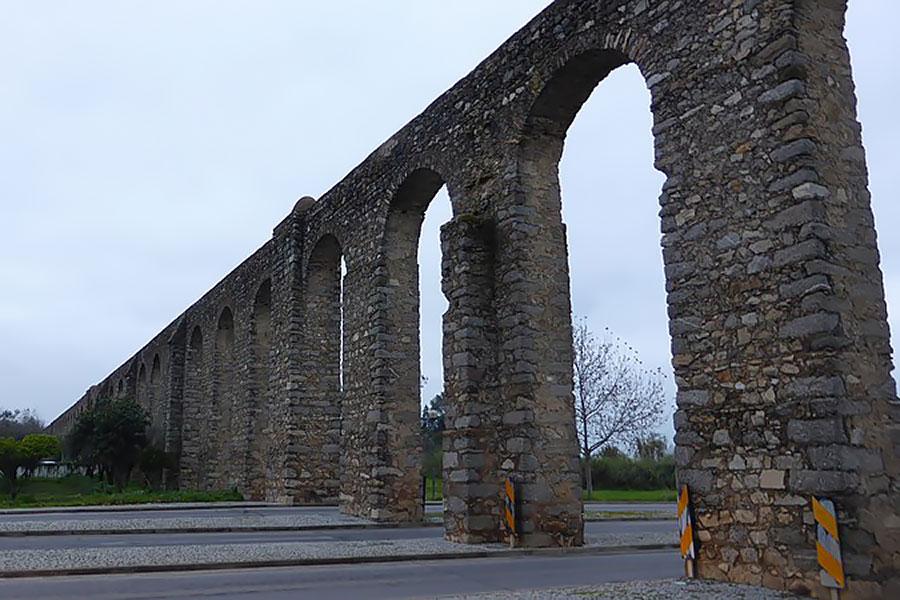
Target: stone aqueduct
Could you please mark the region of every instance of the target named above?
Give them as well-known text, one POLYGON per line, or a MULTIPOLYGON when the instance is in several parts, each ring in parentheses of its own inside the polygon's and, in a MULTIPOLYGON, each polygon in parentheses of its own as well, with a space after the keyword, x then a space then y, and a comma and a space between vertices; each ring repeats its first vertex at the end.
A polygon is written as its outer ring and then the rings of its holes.
POLYGON ((57 420, 51 428, 63 433, 80 411, 102 396, 133 395, 151 411, 154 436, 181 459, 169 482, 188 488, 236 487, 252 498, 311 504, 339 498, 346 512, 388 522, 421 519, 417 244, 424 211, 442 184, 449 188, 454 218, 442 228, 445 386, 449 407, 445 443, 445 524, 448 538, 463 542, 499 541, 499 481, 510 475, 522 481, 525 545, 564 546, 582 544, 583 530, 571 395, 570 300, 566 242, 557 170, 567 129, 591 92, 615 67, 636 62, 652 94, 657 168, 667 176, 660 203, 673 361, 677 381, 676 446, 680 482, 691 485, 698 519, 699 573, 704 577, 819 592, 809 495, 831 496, 839 508, 850 598, 900 597, 900 427, 882 282, 847 47, 842 35, 846 0, 557 0, 316 202, 303 199, 275 229, 272 239, 57 420), (343 284, 343 367, 341 360, 341 258, 347 269, 343 284))

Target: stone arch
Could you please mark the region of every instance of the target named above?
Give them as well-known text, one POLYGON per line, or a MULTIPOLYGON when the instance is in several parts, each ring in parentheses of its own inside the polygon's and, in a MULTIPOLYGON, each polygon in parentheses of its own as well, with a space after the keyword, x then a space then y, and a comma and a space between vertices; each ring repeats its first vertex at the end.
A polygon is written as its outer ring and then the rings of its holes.
POLYGON ((201 326, 194 326, 185 353, 184 386, 182 407, 183 413, 181 429, 180 485, 185 488, 200 488, 203 482, 207 456, 205 449, 209 443, 208 435, 209 419, 205 407, 207 379, 205 375, 206 369, 204 362, 204 340, 201 326))
POLYGON ((135 400, 137 404, 146 410, 149 390, 148 389, 148 383, 147 370, 144 362, 143 361, 139 364, 135 393, 135 400))
POLYGON ((339 238, 329 233, 319 238, 313 246, 306 264, 303 296, 304 326, 304 381, 301 401, 304 407, 302 421, 297 424, 300 438, 299 447, 313 450, 291 458, 298 476, 296 488, 291 492, 296 500, 313 503, 333 501, 339 497, 340 488, 342 385, 342 290, 343 286, 342 267, 344 253, 339 238))
POLYGON ((235 433, 237 395, 235 337, 235 321, 231 307, 225 306, 219 314, 213 348, 212 373, 212 394, 210 406, 212 411, 211 426, 211 449, 210 462, 201 467, 209 470, 211 487, 228 488, 238 487, 241 476, 238 445, 243 442, 235 433))
MULTIPOLYGON (((566 134, 580 109, 600 82, 615 69, 632 61, 620 49, 589 49, 555 53, 538 70, 544 81, 525 112, 514 155, 516 180, 511 192, 497 205, 495 223, 454 223, 454 231, 446 231, 449 240, 470 254, 468 262, 478 266, 452 282, 459 296, 465 291, 467 302, 452 304, 448 327, 462 328, 459 323, 478 315, 479 335, 447 349, 453 374, 447 383, 451 390, 446 445, 477 439, 473 447, 445 453, 445 468, 461 471, 450 480, 461 489, 449 494, 472 498, 466 491, 488 481, 492 488, 508 477, 518 480, 525 503, 521 512, 526 532, 519 543, 538 546, 581 544, 583 535, 580 480, 572 394, 572 333, 570 288, 566 231, 563 223, 559 168, 566 134), (496 408, 479 414, 476 407, 488 403, 496 408), (465 471, 471 476, 463 478, 463 466, 478 465, 465 471)), ((467 524, 465 515, 488 515, 498 510, 499 494, 486 494, 446 522, 448 536, 463 541, 491 540, 504 535, 493 523, 477 531, 467 524)))
MULTIPOLYGON (((419 322, 419 284, 418 261, 419 239, 426 210, 434 197, 446 183, 446 178, 431 168, 418 168, 411 171, 397 188, 390 200, 382 239, 381 258, 384 262, 384 301, 379 326, 382 347, 376 359, 376 409, 369 414, 380 425, 379 449, 390 473, 379 482, 388 489, 383 506, 373 510, 379 517, 404 521, 419 521, 423 514, 421 495, 421 463, 422 443, 420 425, 420 386, 421 380, 419 322)), ((358 490, 355 495, 367 494, 365 490, 358 490)), ((355 445, 348 440, 348 449, 355 445)), ((346 428, 353 432, 353 425, 346 428)))
POLYGON ((250 325, 252 352, 250 366, 250 379, 248 405, 248 425, 249 435, 248 454, 246 458, 246 480, 250 498, 256 500, 264 499, 266 492, 266 481, 270 476, 267 471, 271 461, 268 457, 269 416, 273 407, 270 397, 270 385, 272 338, 272 298, 271 279, 266 278, 259 286, 255 295, 250 325))
POLYGON ((163 399, 164 391, 162 365, 159 353, 155 353, 152 360, 147 391, 147 411, 150 422, 149 430, 150 442, 159 448, 163 447, 164 441, 164 408, 163 399))

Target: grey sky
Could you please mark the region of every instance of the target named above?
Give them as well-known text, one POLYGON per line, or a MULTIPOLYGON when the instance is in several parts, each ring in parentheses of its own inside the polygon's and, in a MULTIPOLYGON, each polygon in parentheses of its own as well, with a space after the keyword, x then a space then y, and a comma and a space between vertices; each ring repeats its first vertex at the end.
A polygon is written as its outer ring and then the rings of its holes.
MULTIPOLYGON (((307 2, 271 1, 96 1, 43 3, 0 1, 0 268, 0 405, 33 407, 50 420, 130 355, 266 240, 300 195, 320 195, 549 3, 545 0, 408 0, 307 2)), ((624 67, 600 85, 572 128, 562 168, 565 218, 569 224, 574 309, 600 331, 607 326, 638 349, 647 364, 670 370, 657 206, 661 175, 652 169, 649 96, 635 67, 624 67)), ((899 132, 893 103, 900 90, 897 62, 900 49, 893 27, 900 19, 900 4, 891 0, 852 0, 848 34, 853 56, 889 301, 900 306, 900 237, 892 235, 900 223, 900 209, 891 194, 900 184, 899 132)), ((446 198, 438 198, 428 212, 421 250, 423 294, 423 373, 429 378, 425 398, 440 390, 440 316, 444 306, 438 283, 437 227, 450 216, 446 198)))

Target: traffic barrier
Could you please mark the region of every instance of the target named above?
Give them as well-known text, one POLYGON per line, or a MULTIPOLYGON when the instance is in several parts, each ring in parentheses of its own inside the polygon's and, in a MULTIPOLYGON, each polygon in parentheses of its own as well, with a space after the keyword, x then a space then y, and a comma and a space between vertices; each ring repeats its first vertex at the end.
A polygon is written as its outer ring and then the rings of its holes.
POLYGON ((696 556, 694 543, 693 526, 690 507, 688 487, 684 485, 681 490, 678 501, 677 508, 677 516, 680 544, 681 557, 686 561, 686 573, 689 578, 694 578, 694 563, 696 556))
POLYGON ((812 497, 812 504, 813 512, 817 526, 817 543, 816 543, 818 562, 821 568, 820 575, 820 580, 823 586, 832 590, 832 598, 838 598, 838 590, 845 588, 845 577, 842 565, 836 510, 833 501, 812 497))
POLYGON ((515 547, 518 535, 518 509, 516 484, 512 479, 507 478, 504 483, 504 523, 510 535, 510 546, 515 547))

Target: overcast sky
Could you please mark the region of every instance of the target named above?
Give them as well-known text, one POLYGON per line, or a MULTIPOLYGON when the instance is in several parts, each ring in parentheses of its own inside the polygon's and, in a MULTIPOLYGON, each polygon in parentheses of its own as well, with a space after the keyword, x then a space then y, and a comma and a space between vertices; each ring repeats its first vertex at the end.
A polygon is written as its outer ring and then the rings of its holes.
MULTIPOLYGON (((0 406, 32 407, 50 421, 260 246, 301 195, 320 196, 372 151, 548 4, 547 0, 335 0, 326 3, 254 0, 23 2, 0 0, 0 397, 0 406)), ((564 214, 569 226, 574 311, 599 331, 607 327, 638 350, 647 365, 671 372, 657 210, 662 176, 654 170, 648 93, 635 67, 623 67, 600 85, 571 130, 562 168, 564 214)), ((900 209, 893 192, 900 187, 900 134, 895 105, 900 90, 899 45, 894 27, 900 20, 900 3, 890 0, 852 0, 847 34, 853 57, 889 302, 899 307, 892 314, 893 331, 900 329, 900 250, 900 209)), ((440 316, 445 306, 439 287, 438 226, 449 218, 449 201, 440 196, 429 209, 421 245, 424 395, 427 399, 440 390, 440 316)), ((661 430, 671 436, 669 414, 661 430)))

